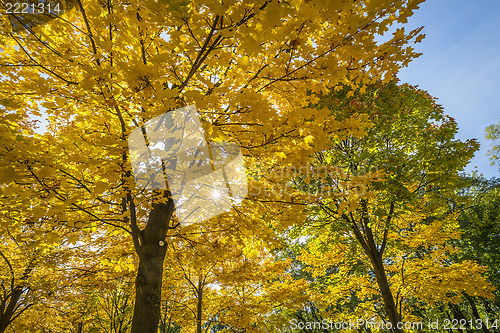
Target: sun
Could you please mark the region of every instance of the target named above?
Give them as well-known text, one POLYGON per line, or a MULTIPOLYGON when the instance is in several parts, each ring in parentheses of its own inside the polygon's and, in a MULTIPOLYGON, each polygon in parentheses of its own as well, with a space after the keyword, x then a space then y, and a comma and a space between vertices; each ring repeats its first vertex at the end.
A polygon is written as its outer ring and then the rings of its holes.
POLYGON ((215 189, 213 190, 212 190, 211 194, 212 200, 217 201, 221 198, 222 195, 221 192, 216 189, 215 189))

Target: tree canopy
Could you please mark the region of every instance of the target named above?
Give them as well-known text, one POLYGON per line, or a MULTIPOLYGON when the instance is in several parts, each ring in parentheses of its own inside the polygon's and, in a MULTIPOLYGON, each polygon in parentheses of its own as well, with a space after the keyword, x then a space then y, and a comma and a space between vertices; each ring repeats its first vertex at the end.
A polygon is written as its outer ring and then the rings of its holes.
POLYGON ((307 0, 218 1, 162 0, 128 1, 104 0, 49 1, 37 12, 17 13, 3 0, 0 32, 0 198, 1 252, 0 331, 149 333, 166 332, 275 332, 299 315, 336 320, 377 318, 394 326, 400 321, 429 319, 421 311, 434 312, 442 303, 460 307, 464 294, 484 301, 493 297, 493 286, 484 277, 490 263, 459 255, 466 244, 450 201, 461 202, 459 172, 478 149, 475 140, 456 140, 457 126, 426 92, 394 80, 397 71, 419 55, 411 45, 422 40, 421 28, 408 31, 401 27, 419 6, 420 0, 339 1, 307 0), (134 180, 128 138, 134 130, 144 134, 150 120, 189 105, 195 105, 208 143, 227 142, 242 148, 249 190, 246 198, 226 212, 196 224, 181 224, 170 189, 151 189, 134 180), (46 132, 37 127, 36 116, 47 120, 46 132))

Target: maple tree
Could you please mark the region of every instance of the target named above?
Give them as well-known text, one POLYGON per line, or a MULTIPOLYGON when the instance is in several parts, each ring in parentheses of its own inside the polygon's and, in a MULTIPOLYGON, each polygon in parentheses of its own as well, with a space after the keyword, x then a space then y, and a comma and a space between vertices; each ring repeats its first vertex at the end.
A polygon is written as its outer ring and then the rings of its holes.
MULTIPOLYGON (((395 72, 418 55, 408 43, 422 40, 421 28, 408 32, 400 28, 385 42, 378 42, 376 36, 386 32, 392 23, 405 23, 421 1, 403 1, 397 0, 354 2, 348 1, 196 1, 79 1, 64 14, 43 13, 50 18, 44 24, 34 25, 17 20, 25 28, 13 27, 8 14, 1 17, 2 60, 0 88, 2 111, 10 126, 20 118, 47 115, 49 123, 45 134, 23 133, 38 139, 29 149, 10 149, 2 158, 2 181, 10 192, 18 191, 21 177, 14 168, 23 166, 25 182, 38 186, 50 208, 45 215, 39 212, 33 219, 43 219, 48 216, 47 225, 54 227, 51 240, 57 244, 65 230, 72 230, 72 242, 89 242, 98 234, 100 244, 110 249, 120 244, 115 252, 119 269, 137 271, 135 302, 131 332, 156 332, 160 322, 163 267, 168 243, 167 234, 178 227, 172 198, 167 191, 150 191, 135 186, 128 155, 127 136, 133 129, 142 125, 149 119, 186 104, 196 104, 207 132, 212 140, 236 142, 255 165, 303 165, 312 152, 322 150, 330 144, 330 135, 343 124, 330 120, 328 108, 305 108, 317 99, 316 94, 345 81, 354 87, 390 77, 387 73, 395 72)), ((267 201, 264 195, 256 195, 238 211, 232 211, 224 221, 231 227, 237 222, 244 224, 227 232, 252 232, 266 239, 282 220, 292 224, 302 210, 302 206, 286 207, 287 200, 262 208, 267 201), (276 211, 285 216, 262 226, 276 211)), ((7 146, 19 140, 10 130, 1 135, 7 146)))
POLYGON ((132 318, 132 307, 133 303, 132 294, 132 288, 125 283, 119 284, 116 289, 109 292, 103 297, 97 297, 95 308, 96 314, 96 321, 105 333, 124 333, 129 332, 132 318))
MULTIPOLYGON (((413 312, 413 304, 420 301, 432 304, 444 301, 458 303, 464 291, 469 295, 491 297, 492 286, 482 276, 485 269, 472 260, 464 260, 459 263, 453 262, 452 256, 460 251, 450 243, 461 236, 456 214, 449 210, 448 200, 458 200, 456 190, 460 185, 458 173, 468 162, 478 147, 475 140, 460 141, 454 138, 458 127, 453 119, 443 115, 442 110, 428 94, 411 86, 391 83, 385 84, 378 83, 368 87, 363 94, 345 87, 322 98, 318 107, 329 106, 332 110, 332 116, 340 120, 352 118, 365 119, 364 126, 341 132, 332 140, 332 149, 315 155, 311 168, 313 172, 296 179, 298 187, 314 196, 316 203, 312 210, 313 215, 305 225, 302 234, 308 237, 307 246, 298 258, 309 267, 303 269, 312 275, 311 297, 317 307, 324 309, 333 304, 339 304, 343 310, 335 318, 343 321, 360 319, 389 321, 394 332, 403 331, 398 325, 404 319, 410 322, 419 318, 413 312), (354 298, 358 301, 351 313, 345 311, 354 298), (330 172, 320 172, 324 166, 331 166, 330 172)), ((328 317, 336 312, 331 310, 322 315, 328 317)))
POLYGON ((29 176, 31 168, 43 168, 44 159, 36 161, 32 159, 34 146, 41 143, 32 137, 33 132, 31 127, 33 123, 26 118, 24 112, 18 113, 11 111, 17 107, 16 103, 4 99, 0 123, 1 129, 1 136, 0 158, 2 162, 0 175, 1 179, 0 190, 0 221, 1 225, 0 236, 1 240, 0 257, 0 332, 5 332, 9 326, 20 321, 22 317, 40 307, 51 295, 57 288, 51 279, 61 275, 61 266, 71 253, 67 251, 61 251, 56 245, 60 238, 64 240, 66 235, 58 236, 57 227, 48 223, 51 219, 47 211, 51 211, 47 204, 46 188, 33 184, 29 176))
POLYGON ((500 138, 500 125, 498 124, 494 124, 487 127, 485 135, 487 139, 493 141, 493 146, 489 149, 489 153, 492 161, 492 163, 498 162, 500 159, 498 155, 500 152, 500 144, 499 146, 498 141, 500 138))
POLYGON ((466 289, 458 294, 462 296, 460 301, 444 298, 440 301, 432 304, 424 302, 415 302, 411 304, 412 312, 430 323, 452 321, 459 323, 469 323, 466 328, 463 324, 462 329, 469 331, 498 332, 498 322, 495 315, 498 311, 498 276, 497 272, 498 258, 497 248, 492 247, 498 234, 495 221, 498 215, 494 213, 498 208, 498 181, 494 179, 487 180, 474 174, 460 177, 458 192, 460 200, 453 200, 449 202, 452 210, 458 214, 457 220, 460 224, 461 238, 452 240, 451 244, 458 249, 448 257, 447 261, 456 265, 466 261, 475 261, 485 268, 484 278, 495 287, 494 294, 496 298, 486 297, 482 295, 469 295, 466 289))
MULTIPOLYGON (((464 232, 461 241, 457 244, 464 250, 457 256, 456 261, 467 260, 475 260, 486 268, 486 278, 496 287, 495 294, 495 299, 490 299, 482 297, 473 297, 469 295, 465 295, 465 304, 461 305, 473 320, 480 320, 494 322, 493 314, 498 312, 499 305, 498 301, 500 281, 500 277, 498 273, 498 265, 500 261, 498 250, 493 244, 497 243, 498 234, 498 220, 500 205, 499 188, 498 179, 486 180, 480 177, 473 177, 466 188, 463 195, 467 195, 472 198, 467 204, 458 207, 460 214, 458 219, 464 232), (477 309, 484 309, 483 311, 477 309)), ((493 331, 498 331, 498 327, 489 328, 493 331)))
POLYGON ((177 326, 198 332, 203 332, 212 329, 229 329, 254 332, 260 332, 268 320, 268 316, 274 308, 284 304, 293 305, 300 297, 300 291, 303 287, 302 281, 294 281, 285 273, 289 265, 289 260, 278 260, 266 249, 261 236, 244 233, 227 234, 220 230, 220 225, 215 227, 202 224, 199 228, 191 227, 190 232, 186 231, 182 238, 172 238, 166 257, 162 298, 165 303, 164 318, 164 326, 177 326))

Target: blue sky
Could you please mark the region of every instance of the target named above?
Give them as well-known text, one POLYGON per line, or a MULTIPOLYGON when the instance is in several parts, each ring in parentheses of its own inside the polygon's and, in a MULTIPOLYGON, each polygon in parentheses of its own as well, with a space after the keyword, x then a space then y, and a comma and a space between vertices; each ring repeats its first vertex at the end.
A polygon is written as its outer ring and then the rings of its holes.
POLYGON ((484 138, 485 129, 488 125, 500 122, 500 0, 430 0, 424 2, 410 19, 407 28, 424 26, 425 39, 419 44, 415 44, 415 49, 424 54, 409 64, 407 68, 402 69, 398 75, 401 81, 416 85, 438 98, 438 103, 442 105, 445 113, 455 118, 459 127, 459 139, 476 138, 481 144, 481 148, 465 171, 471 171, 475 169, 486 177, 500 177, 498 167, 491 166, 487 152, 492 143, 484 138))

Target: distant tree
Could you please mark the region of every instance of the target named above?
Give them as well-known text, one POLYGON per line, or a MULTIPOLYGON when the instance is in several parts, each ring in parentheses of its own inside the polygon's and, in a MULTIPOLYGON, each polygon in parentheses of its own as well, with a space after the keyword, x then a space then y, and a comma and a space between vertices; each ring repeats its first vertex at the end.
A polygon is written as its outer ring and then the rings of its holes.
MULTIPOLYGON (((492 323, 496 318, 496 314, 500 313, 500 249, 498 245, 500 242, 500 179, 495 179, 485 180, 481 178, 475 178, 472 185, 469 189, 469 193, 472 197, 472 202, 462 210, 458 219, 463 231, 463 235, 459 245, 463 252, 458 256, 457 260, 475 260, 486 268, 486 278, 496 287, 494 299, 484 298, 485 297, 473 298, 468 295, 466 300, 470 309, 471 315, 476 319, 489 319, 492 323), (484 311, 477 311, 478 308, 484 311)), ((496 332, 500 331, 500 322, 490 330, 496 332)))
MULTIPOLYGON (((500 162, 500 124, 494 124, 489 126, 486 128, 486 132, 485 134, 486 138, 492 141, 492 146, 489 150, 489 154, 492 162, 492 166, 495 162, 500 162)), ((500 163, 499 165, 499 169, 500 167, 500 163)))

